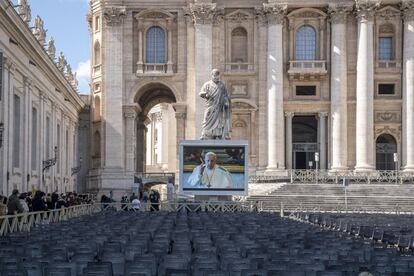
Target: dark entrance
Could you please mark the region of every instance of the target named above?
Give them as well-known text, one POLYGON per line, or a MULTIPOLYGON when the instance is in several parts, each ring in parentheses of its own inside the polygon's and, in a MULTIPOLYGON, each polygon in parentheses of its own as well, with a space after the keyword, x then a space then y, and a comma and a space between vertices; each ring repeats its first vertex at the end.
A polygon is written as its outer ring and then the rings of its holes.
POLYGON ((292 120, 292 126, 293 160, 293 169, 316 169, 315 154, 318 150, 317 137, 317 119, 313 116, 295 116, 292 120))
POLYGON ((379 170, 395 170, 396 168, 394 160, 394 153, 397 153, 397 146, 396 141, 393 136, 392 136, 388 134, 382 134, 377 138, 376 143, 376 169, 379 170))

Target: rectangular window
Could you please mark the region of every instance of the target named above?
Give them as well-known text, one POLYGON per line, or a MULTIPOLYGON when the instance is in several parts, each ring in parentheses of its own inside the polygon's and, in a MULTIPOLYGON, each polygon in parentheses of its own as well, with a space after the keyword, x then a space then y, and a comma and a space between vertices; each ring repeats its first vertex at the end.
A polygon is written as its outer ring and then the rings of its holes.
POLYGON ((95 31, 99 31, 100 22, 100 18, 101 17, 97 16, 95 18, 95 31))
MULTIPOLYGON (((56 134, 57 140, 57 148, 59 154, 61 146, 60 143, 60 126, 61 125, 57 124, 57 136, 56 134)), ((56 161, 56 167, 57 173, 60 173, 60 159, 59 161, 60 156, 59 156, 56 161)))
POLYGON ((379 60, 393 60, 393 41, 392 37, 380 37, 379 40, 379 60))
POLYGON ((395 93, 395 84, 378 84, 378 94, 381 95, 394 95, 395 93))
POLYGON ((296 86, 296 95, 299 96, 315 96, 316 94, 316 86, 296 86))
POLYGON ((14 108, 13 129, 13 167, 18 168, 20 167, 20 115, 20 99, 21 98, 16 95, 14 95, 14 108))
POLYGON ((34 172, 36 170, 37 162, 37 110, 36 108, 32 108, 32 130, 31 149, 32 147, 31 154, 31 168, 34 172))

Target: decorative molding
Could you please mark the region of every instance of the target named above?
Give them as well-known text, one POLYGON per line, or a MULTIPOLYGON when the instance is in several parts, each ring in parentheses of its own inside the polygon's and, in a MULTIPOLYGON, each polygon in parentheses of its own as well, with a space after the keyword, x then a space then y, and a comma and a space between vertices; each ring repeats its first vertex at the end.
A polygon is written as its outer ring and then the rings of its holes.
POLYGON ((331 21, 335 24, 346 24, 348 14, 353 10, 353 6, 348 4, 346 4, 343 2, 338 2, 340 3, 330 4, 328 8, 328 12, 330 15, 331 21))
POLYGON ((294 112, 290 111, 286 111, 284 114, 286 118, 291 119, 294 117, 294 112))
POLYGON ((287 13, 287 4, 273 3, 265 3, 263 5, 265 15, 266 13, 267 22, 270 24, 283 24, 284 22, 285 17, 287 13))
POLYGON ((399 20, 401 17, 401 11, 390 6, 386 6, 377 11, 376 15, 377 19, 388 21, 389 20, 399 20))
POLYGON ((106 25, 111 26, 117 26, 123 23, 124 19, 126 16, 126 8, 124 7, 109 7, 105 9, 103 15, 106 25))
POLYGON ((237 10, 235 11, 230 13, 225 16, 224 18, 232 22, 238 23, 242 23, 243 22, 254 18, 251 14, 245 11, 241 10, 237 10))
POLYGON ((317 115, 319 119, 322 119, 328 116, 328 112, 324 111, 322 112, 318 112, 318 114, 317 115))
POLYGON ((399 123, 401 122, 400 113, 399 111, 378 111, 376 112, 375 113, 375 122, 380 123, 385 123, 383 122, 390 123, 399 123))
POLYGON ((189 7, 185 9, 185 11, 184 15, 190 17, 192 20, 194 24, 216 24, 220 22, 222 18, 224 13, 224 9, 218 9, 216 5, 216 3, 197 3, 193 4, 189 4, 191 5, 189 7))
POLYGON ((92 34, 93 30, 93 17, 91 13, 89 13, 86 15, 86 19, 88 27, 89 33, 92 34))
POLYGON ((414 0, 402 0, 401 6, 401 10, 403 14, 405 22, 406 21, 414 21, 414 0))
POLYGON ((381 0, 355 0, 356 4, 356 9, 357 15, 360 20, 365 20, 363 21, 369 20, 369 21, 373 20, 373 18, 377 10, 380 6, 381 2, 381 0))
POLYGON ((389 134, 395 137, 399 142, 401 135, 401 127, 395 128, 397 127, 383 126, 377 126, 379 127, 375 127, 375 139, 377 139, 380 135, 385 134, 389 134))

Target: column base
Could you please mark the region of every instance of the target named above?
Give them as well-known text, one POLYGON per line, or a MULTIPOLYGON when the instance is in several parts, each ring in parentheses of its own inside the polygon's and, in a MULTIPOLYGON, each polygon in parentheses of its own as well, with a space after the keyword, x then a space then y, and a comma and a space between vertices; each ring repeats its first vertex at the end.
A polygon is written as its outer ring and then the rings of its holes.
POLYGON ((336 167, 330 167, 332 168, 328 171, 331 172, 341 172, 348 171, 349 169, 349 167, 343 166, 340 166, 336 167))
POLYGON ((414 173, 414 165, 407 165, 403 167, 403 172, 405 172, 414 173))
POLYGON ((267 167, 263 173, 263 175, 271 175, 284 176, 288 176, 288 170, 284 169, 286 168, 281 168, 267 167))
POLYGON ((354 171, 357 172, 371 172, 375 171, 375 167, 371 166, 367 166, 369 165, 365 166, 361 166, 355 167, 354 171))

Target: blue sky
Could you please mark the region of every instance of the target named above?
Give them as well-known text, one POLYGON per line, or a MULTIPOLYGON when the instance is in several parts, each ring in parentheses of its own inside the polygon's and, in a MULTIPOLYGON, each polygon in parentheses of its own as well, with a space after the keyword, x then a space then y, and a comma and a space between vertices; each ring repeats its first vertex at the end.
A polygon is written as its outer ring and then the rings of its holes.
MULTIPOLYGON (((86 15, 89 9, 89 0, 27 0, 31 8, 32 20, 31 27, 37 14, 44 20, 44 26, 47 31, 47 35, 46 42, 52 35, 55 41, 56 51, 56 56, 62 51, 71 67, 73 71, 77 72, 77 77, 79 82, 78 91, 82 94, 86 94, 90 91, 88 83, 90 71, 90 51, 88 26, 86 20, 86 15)), ((17 0, 12 1, 17 5, 17 0)))

